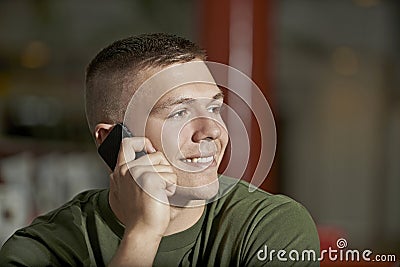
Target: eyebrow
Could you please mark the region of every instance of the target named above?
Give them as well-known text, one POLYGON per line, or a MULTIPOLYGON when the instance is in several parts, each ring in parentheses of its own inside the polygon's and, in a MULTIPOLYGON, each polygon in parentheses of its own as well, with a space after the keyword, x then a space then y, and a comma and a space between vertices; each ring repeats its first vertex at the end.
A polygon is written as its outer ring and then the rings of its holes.
MULTIPOLYGON (((169 98, 153 108, 151 112, 152 113, 157 113, 164 109, 165 109, 172 106, 183 104, 188 104, 192 103, 198 99, 194 98, 192 98, 182 97, 177 99, 175 98, 169 98)), ((223 99, 224 97, 224 95, 221 90, 220 92, 215 95, 212 97, 213 101, 216 100, 223 99)))

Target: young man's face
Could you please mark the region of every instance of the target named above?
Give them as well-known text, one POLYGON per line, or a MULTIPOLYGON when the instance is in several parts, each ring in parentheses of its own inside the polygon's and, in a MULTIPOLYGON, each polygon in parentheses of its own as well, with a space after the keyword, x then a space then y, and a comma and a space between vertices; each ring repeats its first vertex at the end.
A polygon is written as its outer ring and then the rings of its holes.
MULTIPOLYGON (((145 136, 149 138, 156 150, 163 152, 177 175, 177 186, 176 194, 189 199, 209 199, 217 193, 219 188, 217 171, 222 159, 228 140, 228 134, 220 113, 223 103, 223 95, 220 89, 214 84, 198 82, 181 85, 163 94, 152 108, 147 119, 145 129, 145 136)), ((174 83, 175 75, 168 75, 157 78, 157 85, 174 83)))

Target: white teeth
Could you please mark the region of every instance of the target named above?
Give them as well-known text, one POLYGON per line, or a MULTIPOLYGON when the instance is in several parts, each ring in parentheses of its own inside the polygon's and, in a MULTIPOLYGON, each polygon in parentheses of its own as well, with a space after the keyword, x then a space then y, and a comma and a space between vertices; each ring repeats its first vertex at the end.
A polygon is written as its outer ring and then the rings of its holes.
POLYGON ((211 162, 214 158, 214 156, 208 156, 210 157, 206 157, 192 158, 184 159, 183 162, 187 162, 191 163, 189 162, 198 163, 207 163, 211 162))

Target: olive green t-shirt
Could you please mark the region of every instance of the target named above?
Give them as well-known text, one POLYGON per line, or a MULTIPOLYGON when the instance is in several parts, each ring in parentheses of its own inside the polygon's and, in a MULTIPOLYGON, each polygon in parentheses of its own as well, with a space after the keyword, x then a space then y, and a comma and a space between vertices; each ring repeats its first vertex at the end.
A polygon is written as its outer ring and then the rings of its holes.
MULTIPOLYGON (((153 266, 315 266, 319 266, 317 261, 310 262, 308 258, 301 259, 302 251, 314 251, 317 256, 319 252, 319 241, 314 222, 305 208, 293 200, 283 195, 275 195, 259 190, 249 192, 248 182, 240 181, 224 196, 208 204, 198 222, 187 230, 162 238, 153 266), (280 249, 287 253, 278 259, 277 254, 280 249), (287 256, 293 249, 299 253, 291 253, 292 257, 287 256)), ((106 266, 116 251, 124 233, 124 226, 117 220, 108 203, 108 189, 83 192, 61 207, 34 220, 31 225, 19 230, 5 243, 0 252, 0 266, 106 266)), ((221 192, 238 180, 221 176, 220 183, 221 192)))

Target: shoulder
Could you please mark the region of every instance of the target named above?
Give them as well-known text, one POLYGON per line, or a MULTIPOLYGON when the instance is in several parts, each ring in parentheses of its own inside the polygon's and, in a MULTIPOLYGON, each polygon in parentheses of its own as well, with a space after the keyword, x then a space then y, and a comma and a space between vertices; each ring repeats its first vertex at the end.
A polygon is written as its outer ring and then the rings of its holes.
POLYGON ((258 188, 251 192, 250 191, 250 185, 248 182, 227 177, 221 175, 220 182, 222 189, 221 197, 216 204, 218 209, 234 206, 236 207, 231 211, 237 211, 241 209, 244 209, 246 213, 254 214, 255 213, 260 213, 264 214, 277 211, 278 210, 289 212, 307 212, 305 208, 298 202, 287 196, 278 194, 276 195, 262 190, 258 188))
POLYGON ((71 200, 60 207, 48 213, 38 217, 28 226, 17 231, 9 238, 0 251, 0 266, 7 265, 7 261, 14 261, 36 266, 42 264, 55 263, 56 259, 66 263, 74 257, 84 258, 88 256, 86 250, 78 249, 86 246, 85 227, 85 219, 91 207, 96 205, 97 197, 102 190, 88 190, 77 195, 71 200))
MULTIPOLYGON (((231 248, 235 253, 237 261, 246 266, 259 266, 265 264, 264 260, 259 258, 260 253, 268 246, 268 251, 290 250, 303 251, 311 251, 317 255, 319 248, 319 240, 315 224, 311 216, 304 206, 287 196, 281 195, 276 195, 257 189, 251 193, 249 190, 249 183, 226 177, 220 177, 221 192, 230 187, 232 188, 221 197, 209 205, 208 209, 216 225, 215 239, 218 241, 218 236, 222 236, 224 240, 232 240, 227 244, 221 241, 225 246, 229 246, 230 243, 239 244, 231 248), (232 187, 228 185, 236 184, 232 187)), ((301 266, 318 266, 317 262, 296 262, 301 266)), ((276 259, 270 259, 275 263, 276 259)))
POLYGON ((48 239, 57 238, 65 232, 81 232, 84 227, 85 227, 84 222, 88 214, 94 210, 97 204, 97 200, 99 195, 103 190, 96 189, 98 190, 89 190, 80 193, 63 205, 56 209, 34 219, 30 225, 17 231, 16 234, 21 233, 27 233, 35 235, 44 236, 43 239, 48 240, 48 239), (47 234, 51 233, 51 235, 47 234))
MULTIPOLYGON (((311 216, 307 210, 303 205, 289 197, 284 195, 276 195, 257 189, 253 192, 249 192, 249 183, 240 180, 233 189, 215 203, 217 213, 231 221, 232 225, 239 228, 245 229, 243 244, 251 245, 253 249, 268 244, 276 249, 292 247, 297 249, 319 249, 319 240, 315 224, 311 216)), ((221 182, 230 181, 231 178, 224 177, 221 182)))
POLYGON ((36 218, 28 228, 37 226, 43 224, 50 224, 56 222, 64 223, 67 221, 73 221, 83 216, 88 212, 90 208, 97 204, 97 199, 100 193, 106 189, 96 189, 94 190, 89 190, 82 192, 78 194, 69 201, 63 205, 56 209, 47 213, 36 218))

